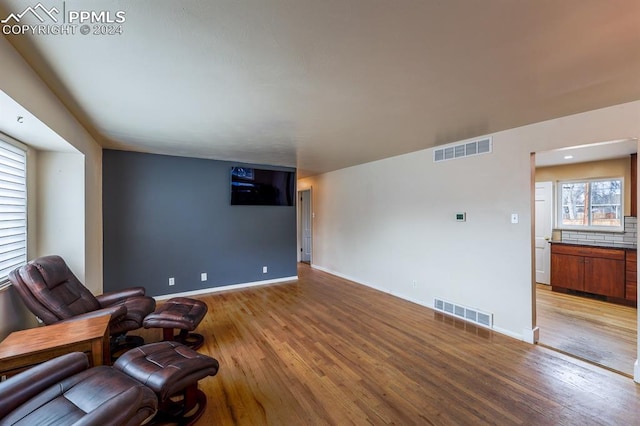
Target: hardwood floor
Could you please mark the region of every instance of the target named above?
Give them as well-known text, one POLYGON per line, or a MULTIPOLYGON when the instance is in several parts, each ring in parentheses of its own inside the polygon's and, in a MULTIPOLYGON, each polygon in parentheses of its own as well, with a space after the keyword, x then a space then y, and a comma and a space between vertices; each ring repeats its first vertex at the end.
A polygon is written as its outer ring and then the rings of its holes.
POLYGON ((635 308, 574 295, 552 292, 549 286, 537 284, 537 324, 540 328, 540 336, 539 343, 617 371, 632 377, 634 363, 636 359, 637 325, 637 312, 635 308))
POLYGON ((516 424, 545 425, 637 424, 640 414, 640 389, 631 379, 536 345, 532 345, 444 316, 429 309, 313 269, 300 264, 298 282, 217 293, 199 297, 209 305, 209 313, 198 329, 207 339, 201 351, 221 361, 218 376, 203 379, 199 384, 208 396, 208 407, 198 424, 205 425, 400 425, 421 424, 444 425, 516 424))

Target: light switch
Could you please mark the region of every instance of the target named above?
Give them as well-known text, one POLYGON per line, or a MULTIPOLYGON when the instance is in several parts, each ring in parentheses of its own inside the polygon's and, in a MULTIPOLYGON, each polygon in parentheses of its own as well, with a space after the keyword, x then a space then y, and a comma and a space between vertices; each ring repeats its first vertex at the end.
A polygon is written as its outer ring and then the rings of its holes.
POLYGON ((512 224, 516 224, 519 223, 519 215, 516 213, 512 213, 511 216, 511 222, 512 224))

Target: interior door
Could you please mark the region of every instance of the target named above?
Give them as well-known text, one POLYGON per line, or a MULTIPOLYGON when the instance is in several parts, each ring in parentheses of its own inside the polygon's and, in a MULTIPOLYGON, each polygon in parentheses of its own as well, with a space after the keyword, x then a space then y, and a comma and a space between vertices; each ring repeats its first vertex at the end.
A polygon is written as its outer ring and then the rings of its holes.
POLYGON ((537 283, 550 284, 550 245, 548 241, 551 240, 553 211, 553 187, 552 182, 536 182, 535 187, 535 249, 536 279, 537 283))
POLYGON ((311 263, 312 239, 311 203, 311 190, 305 190, 300 192, 300 198, 301 202, 300 207, 301 241, 301 256, 300 260, 307 263, 311 263))

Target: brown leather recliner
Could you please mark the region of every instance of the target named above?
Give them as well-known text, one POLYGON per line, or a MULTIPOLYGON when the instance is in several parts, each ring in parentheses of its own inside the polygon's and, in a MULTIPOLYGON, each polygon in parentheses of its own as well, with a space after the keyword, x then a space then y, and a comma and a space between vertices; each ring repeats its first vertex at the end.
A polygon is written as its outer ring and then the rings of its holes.
MULTIPOLYGON (((35 259, 10 273, 9 279, 28 308, 47 325, 62 321, 100 315, 111 314, 111 320, 109 326, 110 335, 120 343, 126 332, 141 328, 145 317, 155 310, 156 303, 154 299, 145 295, 145 288, 135 287, 125 290, 95 296, 80 282, 60 256, 51 255, 35 259)), ((138 345, 144 343, 139 340, 133 345, 138 345)))
POLYGON ((113 367, 103 366, 88 368, 88 360, 85 354, 77 352, 60 356, 16 375, 0 383, 0 426, 19 424, 24 425, 138 425, 152 420, 153 424, 176 424, 188 426, 194 424, 203 413, 207 403, 206 396, 198 387, 199 380, 218 374, 219 363, 216 359, 199 353, 180 343, 171 341, 148 344, 131 350, 118 359, 113 367))
POLYGON ((18 424, 36 425, 47 424, 118 425, 140 425, 155 415, 158 405, 157 397, 152 390, 125 374, 111 367, 103 366, 89 368, 88 358, 84 353, 75 352, 53 359, 21 373, 0 384, 0 426, 18 424))

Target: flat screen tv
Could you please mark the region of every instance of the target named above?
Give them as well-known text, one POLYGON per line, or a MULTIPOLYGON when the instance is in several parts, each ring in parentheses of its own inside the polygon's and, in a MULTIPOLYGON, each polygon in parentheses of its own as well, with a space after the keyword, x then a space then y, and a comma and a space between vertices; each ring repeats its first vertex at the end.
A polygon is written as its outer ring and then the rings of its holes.
POLYGON ((295 202, 295 172, 287 171, 270 170, 242 167, 232 167, 231 172, 231 205, 262 205, 285 206, 293 206, 295 202))

